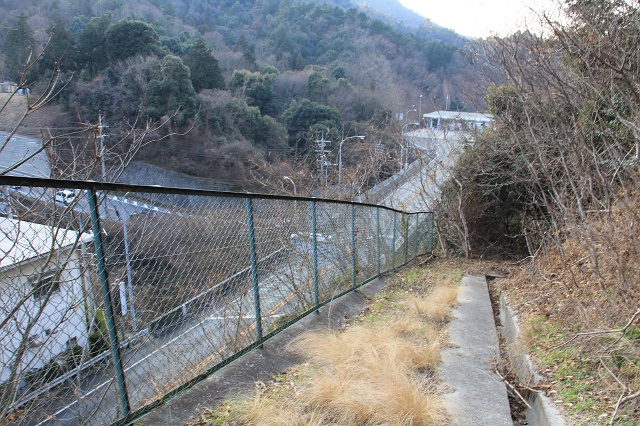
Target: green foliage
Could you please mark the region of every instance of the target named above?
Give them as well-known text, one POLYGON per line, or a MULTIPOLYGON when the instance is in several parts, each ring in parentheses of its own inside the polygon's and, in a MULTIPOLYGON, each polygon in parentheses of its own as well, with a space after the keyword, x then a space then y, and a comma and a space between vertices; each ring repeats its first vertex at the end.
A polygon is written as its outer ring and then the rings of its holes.
POLYGON ((247 64, 252 68, 256 67, 256 63, 257 59, 255 52, 255 47, 248 42, 244 35, 241 35, 236 44, 236 49, 241 51, 244 58, 247 64))
MULTIPOLYGON (((260 147, 283 149, 285 140, 292 145, 306 146, 306 138, 315 138, 311 133, 337 129, 343 117, 351 120, 368 121, 381 109, 380 101, 359 85, 364 79, 347 79, 347 75, 361 69, 383 67, 386 73, 366 80, 370 87, 383 87, 383 80, 395 79, 394 73, 413 70, 409 80, 420 86, 426 64, 433 63, 428 58, 426 45, 413 36, 403 34, 381 21, 374 21, 356 10, 345 0, 335 0, 329 5, 281 0, 222 1, 192 0, 183 2, 154 0, 140 5, 132 5, 126 0, 79 1, 68 3, 44 3, 18 20, 29 35, 17 37, 22 42, 33 37, 25 22, 45 22, 52 41, 36 71, 43 77, 56 61, 64 71, 74 71, 77 76, 61 98, 67 109, 84 120, 92 120, 99 113, 105 114, 114 128, 117 121, 129 122, 138 115, 158 120, 180 108, 181 114, 171 124, 184 123, 198 108, 195 92, 208 99, 214 94, 222 98, 207 110, 198 126, 198 132, 211 132, 230 141, 248 141, 260 147), (282 113, 294 98, 304 107, 303 96, 314 102, 306 118, 303 111, 290 110, 288 125, 282 113), (380 58, 369 64, 370 51, 375 51, 380 58), (51 12, 51 18, 43 18, 39 13, 44 10, 51 12), (398 51, 408 60, 397 61, 398 51), (227 111, 221 105, 232 105, 227 111), (154 21, 143 22, 143 17, 154 21)), ((36 28, 36 34, 44 34, 45 28, 36 28)), ((3 43, 3 51, 13 44, 3 43)), ((11 55, 7 55, 7 66, 11 63, 11 55)))
POLYGON ((77 44, 77 62, 79 67, 84 68, 88 70, 89 78, 93 78, 94 74, 106 67, 108 63, 108 59, 106 54, 107 44, 106 34, 111 22, 111 18, 109 14, 105 14, 100 17, 92 18, 79 36, 77 44))
POLYGON ((191 74, 191 80, 195 91, 198 92, 203 89, 224 89, 225 82, 217 60, 211 53, 203 40, 200 37, 191 47, 184 59, 184 63, 189 67, 191 74))
POLYGON ((257 107, 262 114, 274 116, 277 112, 275 92, 273 84, 276 74, 269 72, 265 74, 243 70, 235 70, 232 76, 229 85, 230 89, 237 95, 244 95, 245 100, 248 105, 257 107))
POLYGON ((273 149, 284 149, 287 145, 287 132, 283 125, 279 123, 270 116, 262 116, 258 108, 254 107, 248 107, 247 111, 246 122, 239 124, 242 134, 256 145, 273 149))
POLYGON ((73 37, 77 40, 82 32, 84 31, 87 25, 88 19, 83 15, 81 16, 76 16, 71 19, 68 26, 68 30, 72 33, 73 37))
POLYGON ((137 55, 148 55, 159 51, 159 37, 155 30, 148 24, 142 21, 130 20, 117 22, 106 31, 106 49, 107 57, 112 61, 116 61, 128 58, 137 55))
POLYGON ((488 112, 499 118, 509 121, 513 121, 521 113, 522 109, 517 94, 516 88, 512 86, 502 85, 498 86, 492 83, 487 89, 486 101, 488 106, 488 112))
POLYGON ((162 81, 156 80, 150 82, 148 104, 167 115, 180 109, 182 118, 186 119, 194 116, 196 108, 195 91, 192 85, 191 81, 189 69, 178 56, 168 55, 162 61, 162 81))
POLYGON ((323 76, 320 72, 313 72, 309 77, 307 87, 307 97, 312 100, 320 102, 326 101, 327 96, 329 87, 331 83, 328 79, 323 76))
POLYGON ((25 69, 25 66, 31 54, 36 54, 35 49, 36 45, 34 40, 33 31, 28 24, 26 15, 23 13, 18 16, 16 21, 6 34, 2 47, 2 51, 5 55, 5 67, 9 78, 17 82, 20 78, 25 69))
POLYGON ((175 55, 180 56, 184 55, 189 49, 189 47, 183 43, 179 37, 174 37, 160 36, 159 41, 162 46, 167 49, 171 53, 175 55))
POLYGON ((456 97, 451 101, 450 110, 453 111, 464 111, 465 109, 465 105, 463 101, 458 97, 456 97))
POLYGON ((330 129, 340 129, 342 125, 342 120, 339 112, 337 108, 319 104, 306 99, 299 102, 293 101, 283 113, 283 119, 289 134, 289 145, 297 147, 301 149, 305 149, 309 141, 309 132, 314 125, 321 125, 323 130, 330 129))
POLYGON ((143 101, 147 98, 147 93, 151 82, 156 80, 158 81, 163 79, 162 74, 162 66, 161 61, 154 57, 149 57, 142 61, 131 65, 121 74, 120 81, 120 85, 130 94, 129 98, 132 103, 139 107, 143 101))
POLYGON ((76 50, 75 43, 75 39, 72 33, 68 30, 64 21, 59 17, 55 19, 53 24, 48 28, 47 33, 50 38, 42 57, 38 64, 41 75, 46 75, 54 69, 54 64, 58 63, 58 68, 63 71, 76 70, 75 57, 76 50))
POLYGON ((423 52, 426 56, 428 61, 428 70, 433 71, 445 67, 451 63, 452 58, 455 48, 442 42, 432 41, 427 41, 421 46, 423 52))
POLYGON ((90 357, 95 357, 109 348, 109 336, 104 309, 96 311, 95 323, 96 329, 88 336, 89 353, 90 357))
POLYGON ((472 254, 479 256, 495 255, 508 256, 523 256, 527 251, 523 228, 527 222, 527 217, 535 217, 539 220, 544 219, 545 212, 542 206, 537 204, 527 177, 518 175, 518 169, 523 166, 511 157, 512 150, 517 149, 504 139, 500 133, 486 130, 477 134, 475 144, 467 147, 457 161, 452 171, 452 177, 442 189, 443 216, 446 220, 441 229, 452 246, 464 248, 463 244, 456 240, 452 226, 461 229, 461 214, 464 218, 468 232, 467 241, 472 254))
POLYGON ((344 68, 339 62, 335 61, 331 64, 330 69, 331 76, 336 79, 339 79, 346 78, 346 72, 344 68))
POLYGON ((306 64, 305 60, 300 51, 297 51, 295 55, 294 54, 294 59, 292 63, 291 64, 291 68, 295 70, 301 70, 305 68, 306 64))

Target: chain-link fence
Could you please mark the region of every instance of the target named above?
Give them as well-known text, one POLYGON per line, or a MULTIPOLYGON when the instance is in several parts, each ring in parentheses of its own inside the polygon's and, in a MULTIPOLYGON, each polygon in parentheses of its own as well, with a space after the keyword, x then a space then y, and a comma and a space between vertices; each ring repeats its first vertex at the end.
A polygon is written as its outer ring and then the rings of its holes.
POLYGON ((178 392, 200 380, 317 308, 432 249, 433 213, 406 213, 372 205, 311 199, 63 181, 1 177, 0 308, 0 420, 12 425, 61 424, 107 424, 128 422, 178 392))

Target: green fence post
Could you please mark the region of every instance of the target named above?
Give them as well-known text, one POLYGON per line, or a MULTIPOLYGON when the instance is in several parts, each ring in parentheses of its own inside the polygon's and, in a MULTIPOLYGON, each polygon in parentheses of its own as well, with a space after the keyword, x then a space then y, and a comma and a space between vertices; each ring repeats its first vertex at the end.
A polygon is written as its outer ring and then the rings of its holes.
POLYGON ((408 250, 409 228, 409 216, 404 213, 403 214, 403 219, 405 219, 403 222, 404 231, 405 235, 404 236, 404 251, 405 255, 404 257, 405 265, 408 261, 408 250))
POLYGON ((396 252, 395 248, 396 244, 396 235, 397 217, 397 213, 398 212, 394 211, 393 222, 393 233, 392 254, 392 270, 396 270, 396 252))
POLYGON ((250 250, 252 281, 254 296, 254 308, 256 319, 257 340, 259 341, 263 338, 262 332, 261 311, 260 302, 259 287, 257 267, 257 260, 255 244, 255 237, 253 217, 252 199, 248 197, 246 199, 248 227, 250 250))
POLYGON ((105 265, 102 238, 102 229, 99 222, 99 216, 97 206, 97 198, 95 193, 91 188, 87 192, 87 200, 89 207, 96 254, 99 277, 101 284, 105 307, 105 317, 109 334, 110 342, 110 348, 113 359, 117 384, 119 392, 121 407, 123 411, 123 417, 129 416, 130 411, 129 396, 127 390, 121 355, 119 350, 119 346, 117 332, 115 325, 113 305, 110 292, 107 271, 105 265))
POLYGON ((377 239, 376 237, 377 245, 377 275, 381 275, 381 253, 380 232, 380 208, 376 208, 376 231, 377 239))
POLYGON ((312 202, 312 245, 313 267, 313 275, 314 295, 314 299, 315 307, 318 308, 319 306, 318 275, 318 268, 317 245, 317 229, 316 206, 316 202, 314 199, 312 202))
POLYGON ((434 220, 435 222, 435 213, 433 212, 430 214, 431 218, 430 226, 429 247, 429 253, 433 253, 433 249, 435 228, 434 220))
POLYGON ((413 257, 414 258, 418 256, 419 244, 419 239, 420 235, 419 230, 419 214, 420 213, 416 214, 416 228, 415 235, 416 233, 415 240, 415 245, 413 257))
POLYGON ((355 211, 355 207, 352 203, 350 207, 351 215, 351 228, 352 262, 352 287, 355 288, 356 286, 356 230, 355 211))

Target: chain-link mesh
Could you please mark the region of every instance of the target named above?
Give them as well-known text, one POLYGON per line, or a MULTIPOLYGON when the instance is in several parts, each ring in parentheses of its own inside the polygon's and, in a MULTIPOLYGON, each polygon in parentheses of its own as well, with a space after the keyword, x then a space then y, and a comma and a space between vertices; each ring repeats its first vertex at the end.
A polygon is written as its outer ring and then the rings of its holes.
POLYGON ((380 207, 317 200, 250 196, 225 196, 194 192, 125 192, 116 185, 105 185, 109 190, 3 187, 1 229, 0 390, 2 417, 7 424, 109 424, 134 415, 180 388, 191 383, 336 297, 431 250, 433 214, 408 214, 380 207))

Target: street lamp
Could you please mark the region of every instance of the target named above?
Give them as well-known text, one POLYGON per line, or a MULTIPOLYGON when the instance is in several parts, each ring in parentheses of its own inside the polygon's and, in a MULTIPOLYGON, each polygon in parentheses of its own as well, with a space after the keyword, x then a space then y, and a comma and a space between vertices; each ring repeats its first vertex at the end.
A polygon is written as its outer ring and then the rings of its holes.
MULTIPOLYGON (((135 310, 134 306, 133 283, 131 268, 131 264, 129 250, 128 232, 127 223, 127 219, 119 213, 118 209, 115 209, 115 212, 118 218, 122 220, 123 226, 124 237, 125 253, 125 258, 127 274, 127 283, 129 295, 129 304, 131 315, 133 333, 137 332, 137 326, 135 310)), ((126 201, 129 192, 127 192, 122 199, 126 201)))
POLYGON ((421 128, 422 116, 422 111, 421 107, 422 103, 422 98, 423 96, 422 93, 419 97, 419 108, 418 113, 419 111, 418 123, 419 123, 418 127, 421 128))
POLYGON ((322 164, 324 167, 325 182, 325 186, 329 187, 328 186, 328 171, 329 167, 335 166, 338 164, 334 164, 328 161, 323 161, 322 164))
POLYGON ((405 118, 405 123, 408 124, 409 124, 409 113, 412 112, 417 112, 416 108, 415 110, 415 105, 412 105, 411 108, 413 109, 409 109, 406 113, 405 118))
POLYGON ((283 179, 288 180, 293 186, 294 191, 294 195, 298 196, 297 195, 297 191, 295 183, 289 176, 283 176, 283 179))
MULTIPOLYGON (((401 148, 405 151, 406 151, 405 159, 404 168, 408 168, 408 153, 409 149, 408 144, 409 146, 408 140, 405 144, 405 129, 410 125, 419 125, 418 121, 405 124, 402 128, 401 135, 402 141, 401 148)), ((401 152, 401 167, 402 165, 402 150, 401 152)))
POLYGON ((338 172, 339 174, 338 185, 341 185, 342 165, 342 146, 345 141, 349 139, 357 138, 361 140, 365 140, 365 136, 353 136, 345 138, 340 142, 339 147, 339 151, 338 172))

